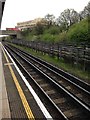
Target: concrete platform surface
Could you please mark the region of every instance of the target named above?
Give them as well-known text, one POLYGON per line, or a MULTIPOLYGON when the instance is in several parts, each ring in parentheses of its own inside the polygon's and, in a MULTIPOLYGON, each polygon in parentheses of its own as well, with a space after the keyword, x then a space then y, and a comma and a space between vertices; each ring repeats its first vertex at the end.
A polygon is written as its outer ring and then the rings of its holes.
POLYGON ((2 59, 2 55, 1 42, 0 43, 0 120, 3 118, 10 118, 10 111, 9 107, 7 94, 5 81, 4 76, 3 70, 2 59))

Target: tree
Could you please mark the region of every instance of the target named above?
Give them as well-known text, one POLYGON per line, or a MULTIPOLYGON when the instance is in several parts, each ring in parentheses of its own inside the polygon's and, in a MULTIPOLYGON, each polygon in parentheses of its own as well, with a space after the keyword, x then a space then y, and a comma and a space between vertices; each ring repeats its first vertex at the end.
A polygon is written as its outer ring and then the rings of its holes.
POLYGON ((79 14, 73 9, 67 9, 63 11, 60 15, 58 19, 58 21, 59 25, 65 28, 66 29, 68 29, 68 27, 75 23, 79 21, 79 14))
POLYGON ((47 14, 44 19, 47 20, 48 24, 48 28, 49 26, 50 28, 51 24, 52 26, 55 20, 55 16, 51 14, 47 14))
POLYGON ((87 6, 85 6, 84 10, 80 12, 80 16, 82 20, 83 19, 87 17, 90 17, 90 1, 87 6))
POLYGON ((63 17, 59 16, 56 20, 56 24, 60 26, 61 31, 63 30, 67 30, 66 29, 68 26, 67 22, 63 17))
POLYGON ((36 34, 38 35, 43 34, 44 26, 39 22, 38 22, 35 28, 36 34))
POLYGON ((22 31, 21 32, 22 36, 26 36, 32 31, 30 29, 26 29, 22 31))

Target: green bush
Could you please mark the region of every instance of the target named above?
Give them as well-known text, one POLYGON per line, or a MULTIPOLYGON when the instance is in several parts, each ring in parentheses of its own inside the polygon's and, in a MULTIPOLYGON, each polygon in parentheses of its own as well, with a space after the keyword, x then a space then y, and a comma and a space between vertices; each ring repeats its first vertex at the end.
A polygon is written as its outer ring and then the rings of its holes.
POLYGON ((43 41, 48 42, 54 42, 55 37, 52 35, 48 33, 47 34, 43 34, 41 38, 43 41))
POLYGON ((90 32, 88 28, 88 23, 89 25, 88 20, 89 19, 86 19, 82 20, 82 21, 71 26, 68 32, 67 33, 68 41, 73 42, 90 42, 90 37, 89 32, 90 32))
POLYGON ((54 35, 56 35, 60 33, 60 29, 59 26, 52 26, 48 29, 45 29, 44 33, 46 34, 46 33, 54 35))
POLYGON ((66 43, 67 39, 67 33, 68 32, 64 31, 63 32, 59 34, 59 41, 65 41, 66 43))

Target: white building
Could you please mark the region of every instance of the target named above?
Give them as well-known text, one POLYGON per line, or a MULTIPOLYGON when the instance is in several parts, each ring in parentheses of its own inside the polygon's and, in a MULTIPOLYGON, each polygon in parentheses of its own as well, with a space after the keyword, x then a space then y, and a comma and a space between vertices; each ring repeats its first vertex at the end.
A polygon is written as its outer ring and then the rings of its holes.
POLYGON ((47 21, 45 20, 43 19, 45 18, 36 18, 36 19, 28 21, 22 22, 17 23, 17 26, 16 27, 21 30, 22 30, 35 27, 38 23, 42 24, 43 25, 47 25, 47 21))

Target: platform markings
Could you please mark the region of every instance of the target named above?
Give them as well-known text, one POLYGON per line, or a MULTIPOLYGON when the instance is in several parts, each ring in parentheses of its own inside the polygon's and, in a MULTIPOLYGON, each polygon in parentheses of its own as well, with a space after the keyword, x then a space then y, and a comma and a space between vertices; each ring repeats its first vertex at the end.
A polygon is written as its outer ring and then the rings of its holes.
POLYGON ((31 93, 35 100, 38 105, 43 113, 46 119, 47 119, 51 118, 49 119, 53 120, 52 116, 50 114, 47 110, 46 108, 40 99, 31 86, 23 75, 22 73, 16 64, 13 59, 8 52, 4 47, 2 44, 2 46, 3 48, 7 54, 14 65, 19 74, 24 82, 31 93))
MULTIPOLYGON (((30 107, 27 101, 22 89, 18 81, 12 68, 10 65, 11 64, 8 64, 9 69, 13 78, 15 84, 19 94, 23 105, 27 115, 28 119, 30 119, 30 118, 34 120, 35 119, 30 107)), ((7 63, 8 63, 10 62, 9 61, 5 52, 4 53, 4 49, 3 51, 4 55, 6 59, 7 63)))
POLYGON ((10 63, 4 63, 5 66, 12 65, 14 64, 12 63, 8 62, 10 63))

